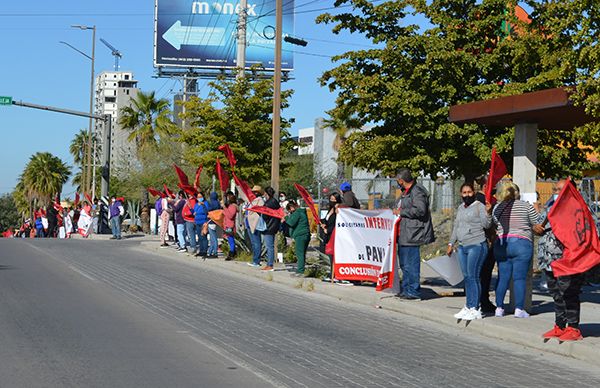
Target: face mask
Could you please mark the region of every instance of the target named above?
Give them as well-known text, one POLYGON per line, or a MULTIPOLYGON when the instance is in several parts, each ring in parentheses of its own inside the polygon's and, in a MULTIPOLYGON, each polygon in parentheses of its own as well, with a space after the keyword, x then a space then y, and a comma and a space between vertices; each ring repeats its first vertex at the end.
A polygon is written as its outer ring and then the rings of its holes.
POLYGON ((465 206, 470 206, 475 200, 475 196, 463 196, 462 199, 465 206))
POLYGON ((202 201, 200 202, 204 201, 204 198, 203 197, 198 197, 198 201, 202 201))
POLYGON ((284 200, 285 202, 286 197, 284 196, 280 196, 279 199, 279 201, 283 202, 284 200))

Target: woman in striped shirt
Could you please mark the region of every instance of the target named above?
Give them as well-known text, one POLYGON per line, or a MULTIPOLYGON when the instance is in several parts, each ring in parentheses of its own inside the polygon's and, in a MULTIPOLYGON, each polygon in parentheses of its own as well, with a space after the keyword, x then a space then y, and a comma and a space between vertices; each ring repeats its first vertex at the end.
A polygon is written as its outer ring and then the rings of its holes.
POLYGON ((515 309, 514 316, 518 318, 526 318, 530 315, 524 310, 527 274, 531 265, 533 253, 533 228, 540 223, 539 216, 532 204, 519 200, 519 188, 513 183, 507 183, 502 186, 498 196, 499 203, 495 207, 493 211, 493 221, 497 226, 497 233, 498 237, 494 244, 494 253, 498 266, 498 280, 496 288, 496 310, 495 315, 499 317, 504 316, 504 299, 512 277, 515 296, 515 309))

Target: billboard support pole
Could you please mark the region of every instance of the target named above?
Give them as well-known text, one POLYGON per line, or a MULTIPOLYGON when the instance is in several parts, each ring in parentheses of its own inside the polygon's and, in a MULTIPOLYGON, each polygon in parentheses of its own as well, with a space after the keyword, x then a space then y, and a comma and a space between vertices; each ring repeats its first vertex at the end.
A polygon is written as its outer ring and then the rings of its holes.
POLYGON ((247 0, 240 0, 239 7, 239 13, 237 31, 237 52, 236 63, 238 70, 237 78, 243 78, 245 74, 246 41, 247 9, 247 0))
POLYGON ((279 179, 280 167, 279 163, 280 155, 280 121, 281 99, 281 79, 282 57, 282 0, 276 0, 276 17, 275 40, 275 51, 274 86, 272 129, 272 157, 271 180, 271 185, 277 196, 279 191, 279 179))

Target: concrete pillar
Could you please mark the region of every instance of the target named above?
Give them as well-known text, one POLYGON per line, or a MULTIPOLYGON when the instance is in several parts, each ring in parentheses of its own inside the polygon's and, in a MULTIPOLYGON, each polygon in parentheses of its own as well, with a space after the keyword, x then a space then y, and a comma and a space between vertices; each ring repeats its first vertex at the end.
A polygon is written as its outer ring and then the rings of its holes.
MULTIPOLYGON (((513 150, 514 150, 513 169, 513 182, 519 186, 522 200, 527 201, 533 204, 537 201, 536 194, 537 168, 537 134, 538 124, 525 123, 515 125, 515 132, 513 150)), ((532 267, 528 271, 525 304, 525 310, 531 313, 532 299, 532 267)), ((510 309, 514 308, 513 286, 511 282, 510 303, 510 309)))

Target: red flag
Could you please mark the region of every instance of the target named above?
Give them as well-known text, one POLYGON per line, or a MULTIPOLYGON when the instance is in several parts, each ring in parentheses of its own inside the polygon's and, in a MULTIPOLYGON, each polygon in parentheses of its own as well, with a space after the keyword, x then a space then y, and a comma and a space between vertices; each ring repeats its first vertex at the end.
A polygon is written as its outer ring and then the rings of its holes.
POLYGON ((280 219, 284 217, 284 212, 282 208, 274 209, 264 206, 252 206, 247 209, 248 211, 252 211, 270 216, 275 217, 280 219))
POLYGON ((178 176, 179 182, 180 183, 183 185, 189 186, 189 181, 187 176, 184 171, 175 164, 173 164, 173 166, 178 176))
POLYGON ((123 205, 125 201, 125 198, 121 196, 122 197, 118 197, 117 196, 116 201, 120 201, 123 205))
POLYGON ((165 192, 166 196, 173 198, 175 198, 175 194, 171 192, 167 186, 165 185, 167 184, 163 184, 163 185, 165 192))
POLYGON ((90 195, 86 192, 85 191, 84 195, 89 204, 92 204, 93 202, 93 201, 90 195))
POLYGON ((321 223, 316 210, 313 199, 304 187, 296 183, 294 185, 305 202, 309 208, 318 226, 321 223))
POLYGON ((80 196, 78 192, 75 193, 74 207, 77 207, 78 203, 79 205, 80 200, 80 196))
POLYGON ((199 191, 199 187, 200 177, 203 167, 201 164, 196 171, 194 183, 194 188, 199 191))
POLYGON ((5 238, 12 238, 13 236, 13 232, 11 228, 9 228, 9 229, 2 233, 2 237, 5 238))
POLYGON ((229 177, 225 170, 222 167, 220 163, 219 158, 217 158, 216 161, 216 172, 218 179, 220 183, 220 188, 223 192, 227 191, 229 182, 229 177))
POLYGON ((218 147, 219 150, 224 152, 225 155, 228 160, 230 165, 232 169, 234 168, 237 162, 233 153, 229 145, 225 144, 218 147))
POLYGON ((181 189, 186 193, 190 195, 196 196, 198 192, 197 191, 195 187, 188 185, 183 185, 180 183, 179 182, 178 187, 181 189))
POLYGON ((165 195, 161 192, 151 187, 148 187, 147 190, 151 195, 163 198, 164 196, 165 195))
POLYGON ((256 197, 246 182, 238 178, 236 174, 232 171, 232 174, 236 185, 239 189, 241 193, 245 196, 248 202, 252 202, 256 197))
POLYGON ((548 215, 554 234, 564 246, 563 256, 550 264, 556 277, 583 273, 600 263, 600 243, 598 239, 596 227, 593 217, 583 198, 570 179, 568 179, 548 215))
POLYGON ((488 177, 485 195, 486 199, 486 202, 492 203, 492 191, 496 186, 499 181, 507 174, 507 169, 505 164, 496 151, 495 146, 492 150, 491 163, 490 171, 488 177))

